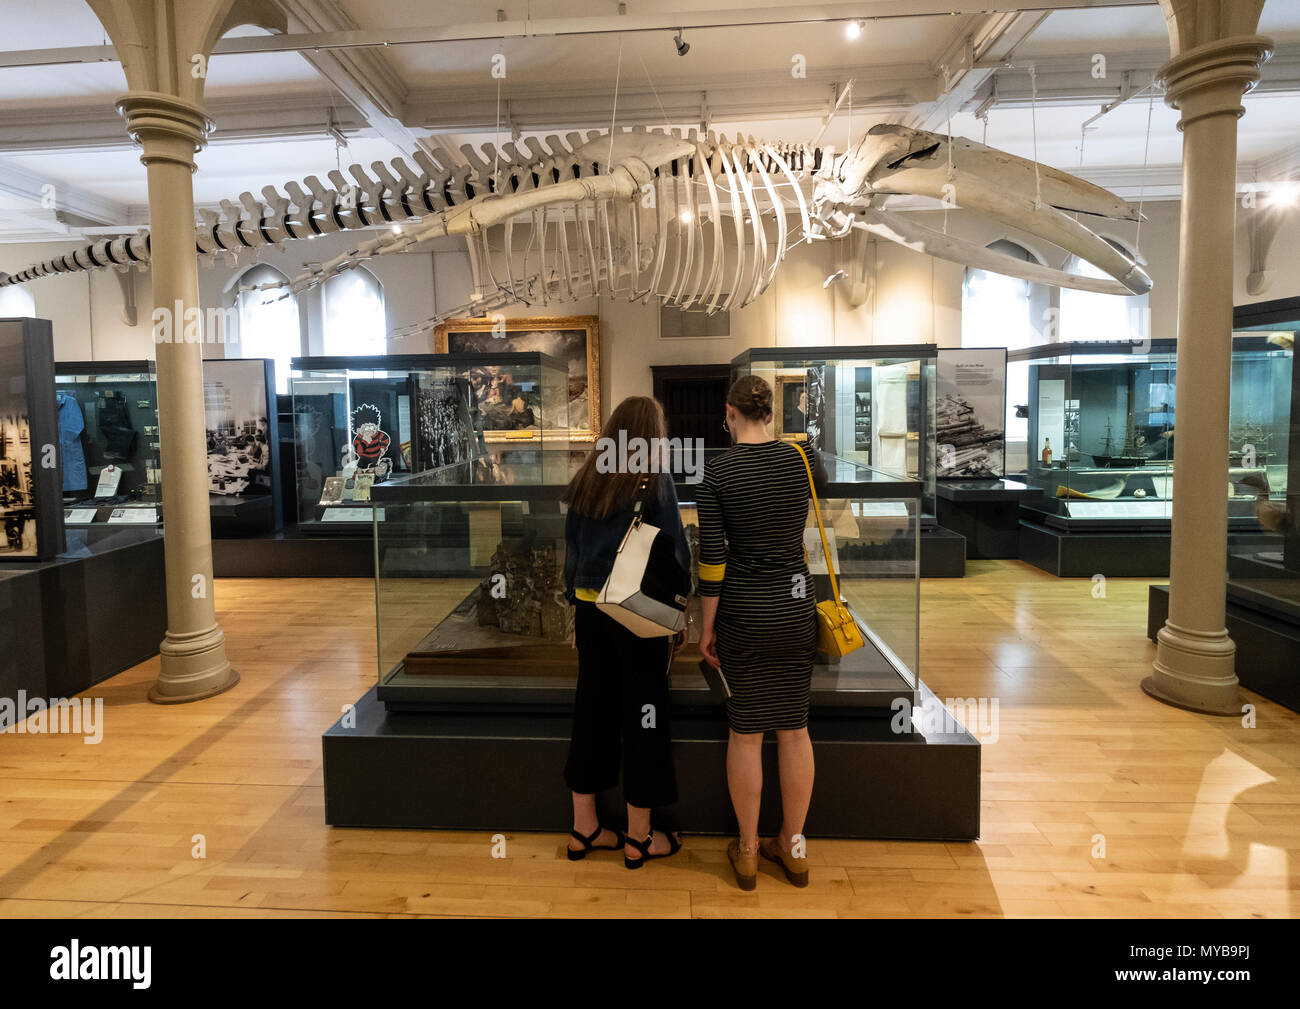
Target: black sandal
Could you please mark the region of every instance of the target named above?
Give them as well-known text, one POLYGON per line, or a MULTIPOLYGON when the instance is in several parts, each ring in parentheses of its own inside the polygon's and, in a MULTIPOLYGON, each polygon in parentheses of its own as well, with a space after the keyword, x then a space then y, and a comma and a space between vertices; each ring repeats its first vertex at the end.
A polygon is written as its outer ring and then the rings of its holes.
POLYGON ((654 836, 653 828, 643 841, 638 841, 630 836, 626 836, 625 841, 641 853, 641 857, 634 859, 624 856, 625 869, 639 869, 646 861, 666 858, 676 854, 682 847, 680 837, 674 832, 667 833, 671 849, 667 853, 651 854, 650 849, 654 836))
POLYGON ((565 845, 569 861, 576 861, 584 858, 591 852, 597 850, 617 851, 624 846, 624 836, 621 831, 611 828, 607 828, 598 825, 597 829, 590 836, 583 836, 575 830, 571 830, 571 836, 579 840, 584 846, 580 849, 573 849, 565 845), (596 845, 595 840, 607 829, 616 835, 616 844, 608 846, 596 845))

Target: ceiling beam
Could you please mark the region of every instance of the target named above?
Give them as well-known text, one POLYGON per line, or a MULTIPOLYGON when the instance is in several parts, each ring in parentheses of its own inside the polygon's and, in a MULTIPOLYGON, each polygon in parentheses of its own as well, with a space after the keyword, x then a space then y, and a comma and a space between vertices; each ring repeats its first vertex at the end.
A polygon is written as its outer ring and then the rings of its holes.
MULTIPOLYGON (((0 111, 0 154, 30 154, 59 151, 65 152, 131 148, 132 144, 121 119, 107 101, 77 106, 0 111)), ((265 99, 212 99, 205 104, 216 125, 210 143, 284 140, 324 135, 329 95, 311 94, 265 99)), ((368 123, 348 105, 334 107, 334 124, 347 135, 368 129, 368 123)))
POLYGON ((52 180, 11 161, 0 159, 0 191, 30 203, 33 209, 18 211, 31 221, 33 215, 75 226, 85 224, 105 224, 125 220, 128 206, 76 186, 52 180))
POLYGON ((1017 49, 1048 16, 1047 12, 1029 13, 989 13, 973 18, 955 33, 934 65, 938 94, 934 100, 917 104, 903 120, 904 124, 921 130, 938 131, 945 128, 952 115, 969 103, 994 72, 985 65, 991 61, 1004 63, 1011 59, 1017 49))
MULTIPOLYGON (((275 35, 230 37, 217 43, 213 54, 227 54, 380 47, 393 45, 496 40, 542 36, 573 36, 690 29, 751 27, 843 21, 1049 11, 1154 6, 1157 0, 902 0, 861 0, 853 3, 832 3, 657 13, 497 21, 409 28, 312 30, 275 35)), ((0 53, 0 66, 38 66, 116 60, 112 46, 83 46, 0 53)))

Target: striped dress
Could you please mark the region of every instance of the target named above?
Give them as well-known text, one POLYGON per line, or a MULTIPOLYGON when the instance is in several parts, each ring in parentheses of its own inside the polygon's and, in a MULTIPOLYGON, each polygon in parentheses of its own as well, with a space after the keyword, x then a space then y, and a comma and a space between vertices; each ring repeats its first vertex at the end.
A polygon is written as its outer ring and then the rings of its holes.
MULTIPOLYGON (((795 446, 776 440, 763 443, 735 445, 707 465, 697 493, 700 536, 700 595, 720 595, 715 624, 718 657, 731 694, 727 702, 728 725, 739 734, 803 728, 808 724, 812 668, 816 653, 815 595, 802 541, 810 499, 807 472, 795 446)), ((820 481, 825 474, 812 456, 820 481)))

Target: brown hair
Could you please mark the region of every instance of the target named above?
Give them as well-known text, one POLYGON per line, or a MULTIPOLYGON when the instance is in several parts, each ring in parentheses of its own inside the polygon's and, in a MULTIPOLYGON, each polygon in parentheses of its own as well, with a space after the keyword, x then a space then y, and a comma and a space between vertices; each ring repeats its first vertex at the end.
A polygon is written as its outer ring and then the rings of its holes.
MULTIPOLYGON (((652 498, 659 490, 659 480, 672 478, 663 472, 642 473, 619 470, 615 472, 603 472, 596 466, 603 454, 599 442, 566 488, 563 499, 574 511, 592 518, 603 519, 616 513, 632 501, 643 478, 648 480, 647 497, 652 498)), ((619 433, 625 432, 626 443, 637 437, 652 446, 667 444, 667 426, 664 412, 660 403, 652 397, 635 396, 624 399, 613 411, 602 427, 600 440, 610 439, 616 444, 620 442, 619 433)), ((665 470, 665 465, 661 462, 656 466, 652 463, 650 469, 665 470)))
POLYGON ((766 422, 771 416, 773 411, 773 391, 768 382, 756 375, 745 375, 732 384, 726 402, 737 410, 744 417, 749 420, 766 422))

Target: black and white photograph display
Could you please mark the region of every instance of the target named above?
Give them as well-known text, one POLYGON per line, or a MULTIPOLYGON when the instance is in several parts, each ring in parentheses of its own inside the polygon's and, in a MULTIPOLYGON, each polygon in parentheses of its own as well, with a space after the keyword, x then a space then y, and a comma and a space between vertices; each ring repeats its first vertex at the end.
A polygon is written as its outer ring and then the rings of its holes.
POLYGON ((871 391, 872 387, 870 367, 857 367, 854 371, 854 451, 868 453, 868 464, 871 445, 871 391))
POLYGON ((210 494, 222 496, 252 496, 272 493, 272 472, 265 365, 261 359, 245 360, 205 361, 204 366, 204 404, 210 494))
POLYGON ((942 478, 1001 478, 1005 473, 1005 413, 1006 349, 954 349, 939 349, 937 363, 938 386, 936 451, 938 476, 942 478))
POLYGON ((444 378, 421 372, 417 397, 417 407, 420 453, 420 469, 429 469, 468 461, 471 457, 474 441, 474 426, 471 421, 471 394, 468 380, 456 378, 444 378))
POLYGON ((0 560, 42 560, 64 549, 62 498, 62 455, 59 445, 58 412, 53 373, 53 344, 50 324, 43 319, 0 320, 0 560))

